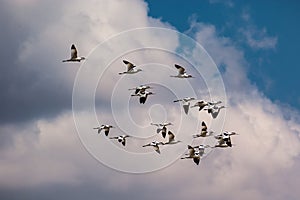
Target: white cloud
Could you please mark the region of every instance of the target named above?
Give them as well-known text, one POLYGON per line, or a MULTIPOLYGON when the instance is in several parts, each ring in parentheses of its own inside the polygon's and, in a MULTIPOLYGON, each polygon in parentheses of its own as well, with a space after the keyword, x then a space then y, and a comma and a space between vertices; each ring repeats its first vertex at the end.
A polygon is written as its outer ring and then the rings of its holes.
MULTIPOLYGON (((299 166, 300 143, 299 138, 300 131, 299 120, 299 113, 287 114, 281 106, 271 101, 257 90, 247 79, 247 64, 241 50, 235 47, 230 39, 218 35, 216 28, 212 25, 194 22, 193 27, 196 31, 195 39, 204 46, 218 66, 224 66, 223 77, 227 92, 228 98, 227 118, 224 129, 237 131, 241 135, 231 138, 236 146, 230 149, 216 150, 204 159, 200 166, 195 166, 193 162, 178 160, 171 166, 158 172, 136 176, 128 175, 119 173, 97 164, 86 152, 77 137, 72 114, 67 112, 50 120, 38 120, 31 122, 18 134, 13 136, 14 146, 0 150, 1 165, 0 176, 0 184, 3 188, 36 187, 53 184, 74 185, 79 185, 90 181, 98 187, 113 191, 117 188, 122 191, 128 196, 135 192, 137 188, 143 191, 154 189, 159 192, 153 193, 145 192, 145 194, 164 199, 192 198, 201 197, 207 199, 254 199, 297 199, 300 193, 291 186, 300 184, 297 178, 288 178, 299 174, 297 166, 299 166), (27 134, 34 132, 38 134, 27 134)), ((147 7, 145 3, 140 1, 103 1, 84 2, 75 1, 71 4, 62 4, 63 15, 48 25, 44 25, 36 32, 34 37, 25 42, 21 53, 19 62, 32 65, 25 65, 39 71, 42 75, 51 74, 60 80, 62 85, 67 85, 71 90, 77 69, 70 65, 61 65, 62 55, 69 56, 69 45, 75 41, 78 45, 81 54, 86 55, 89 50, 99 42, 116 33, 133 28, 151 26, 169 26, 147 16, 147 7), (46 57, 42 50, 46 50, 51 57, 46 57), (34 60, 35 56, 44 58, 38 61, 34 60), (48 63, 41 70, 42 63, 48 63)), ((161 35, 149 35, 143 37, 149 39, 145 45, 162 42, 167 48, 174 49, 178 43, 178 38, 161 35)), ((128 48, 132 47, 144 40, 137 38, 128 38, 128 48)), ((172 57, 155 55, 157 61, 169 62, 172 57)), ((93 127, 88 116, 81 118, 86 127, 93 127)), ((141 63, 148 57, 141 53, 136 62, 141 63)), ((5 127, 8 132, 21 131, 13 127, 5 127)), ((266 44, 254 44, 261 48, 272 48, 266 44)), ((196 130, 187 128, 185 134, 193 134, 196 130)), ((200 56, 195 55, 190 52, 196 63, 200 56)), ((198 112, 192 109, 191 116, 198 116, 198 112)), ((207 116, 203 113, 199 119, 203 120, 207 116)), ((105 55, 99 54, 100 58, 106 59, 105 55)), ((117 46, 111 46, 113 52, 117 46)), ((263 32, 261 38, 267 37, 263 32)), ((94 133, 92 129, 87 132, 94 133)), ((118 71, 117 66, 114 70, 118 71)), ((109 193, 113 196, 114 192, 109 193)))
POLYGON ((240 29, 240 31, 244 36, 248 45, 252 48, 256 50, 259 49, 275 49, 277 44, 278 39, 276 36, 272 37, 273 36, 268 36, 266 28, 264 28, 260 30, 255 27, 248 27, 245 29, 240 29))

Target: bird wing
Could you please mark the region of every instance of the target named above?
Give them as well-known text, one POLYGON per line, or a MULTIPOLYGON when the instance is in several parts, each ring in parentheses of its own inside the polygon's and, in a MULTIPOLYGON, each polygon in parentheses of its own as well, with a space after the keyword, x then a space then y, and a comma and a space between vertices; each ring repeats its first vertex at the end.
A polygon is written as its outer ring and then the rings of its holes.
POLYGON ((162 135, 164 139, 166 136, 167 128, 164 126, 162 129, 162 135))
POLYGON ((126 145, 126 141, 125 138, 122 142, 122 145, 125 146, 126 145))
POLYGON ((202 131, 207 131, 207 126, 205 122, 203 120, 202 122, 202 131))
POLYGON ((181 99, 177 99, 177 100, 172 101, 174 102, 179 102, 183 100, 181 99))
POLYGON ((154 145, 156 146, 153 146, 155 151, 160 154, 160 150, 158 145, 154 145))
POLYGON ((193 159, 194 163, 196 163, 198 166, 200 162, 200 156, 195 156, 193 159))
POLYGON ((175 64, 175 66, 178 70, 179 74, 183 75, 185 72, 185 68, 182 67, 182 66, 175 64))
POLYGON ((109 137, 109 139, 118 139, 118 136, 114 136, 116 137, 109 137))
POLYGON ((126 60, 123 60, 123 63, 127 65, 127 71, 131 71, 135 66, 134 64, 126 60))
POLYGON ((189 155, 191 157, 193 157, 195 152, 195 150, 192 146, 188 145, 189 155))
POLYGON ((140 104, 144 104, 146 102, 147 96, 141 96, 139 100, 140 104))
POLYGON ((185 104, 187 105, 183 105, 183 107, 185 114, 188 114, 190 104, 185 104))
POLYGON ((71 49, 71 59, 77 58, 77 50, 74 44, 72 44, 71 49))
POLYGON ((149 123, 152 125, 159 127, 159 124, 153 123, 149 123))
POLYGON ((169 143, 173 141, 174 141, 175 137, 175 135, 170 131, 168 131, 169 143))

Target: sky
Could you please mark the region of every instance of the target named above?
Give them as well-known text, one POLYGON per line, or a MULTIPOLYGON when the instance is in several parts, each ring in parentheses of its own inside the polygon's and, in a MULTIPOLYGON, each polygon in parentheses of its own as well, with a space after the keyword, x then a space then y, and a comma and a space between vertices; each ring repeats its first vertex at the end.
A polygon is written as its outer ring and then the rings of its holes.
POLYGON ((299 27, 297 23, 300 4, 296 1, 241 1, 225 0, 181 1, 105 0, 75 1, 2 0, 0 4, 0 23, 1 27, 0 56, 2 60, 0 78, 1 91, 0 136, 0 199, 124 199, 193 199, 197 198, 212 199, 299 199, 300 135, 299 92, 296 87, 299 83, 297 61, 299 27), (200 121, 206 121, 210 129, 218 132, 228 130, 240 133, 232 138, 234 144, 232 148, 212 150, 197 167, 192 161, 179 159, 188 144, 210 143, 209 139, 191 141, 191 135, 198 131, 200 121), (227 106, 215 120, 205 113, 192 109, 185 115, 180 104, 174 104, 173 99, 194 95, 199 99, 221 99, 227 106), (183 143, 161 148, 160 156, 150 148, 140 148, 144 143, 162 139, 150 122, 171 121, 175 124, 170 128, 183 143), (127 89, 146 82, 152 85, 156 94, 148 98, 146 104, 142 106, 132 97, 127 89), (92 129, 102 123, 112 123, 115 127, 109 135, 130 134, 125 148, 92 129), (168 77, 176 72, 173 63, 179 63, 197 78, 190 80, 178 80, 168 77), (118 73, 125 69, 121 59, 128 59, 144 70, 133 76, 119 76, 118 73), (78 53, 88 59, 81 63, 62 63, 70 54, 70 46, 74 43, 78 49, 78 53))

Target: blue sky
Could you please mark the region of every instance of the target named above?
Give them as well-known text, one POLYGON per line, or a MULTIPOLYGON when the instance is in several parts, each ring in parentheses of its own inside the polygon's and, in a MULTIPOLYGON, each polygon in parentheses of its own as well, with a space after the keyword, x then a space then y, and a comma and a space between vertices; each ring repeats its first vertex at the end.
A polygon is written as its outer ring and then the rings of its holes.
POLYGON ((179 1, 165 0, 163 1, 148 1, 149 11, 149 15, 163 20, 174 26, 179 30, 183 32, 189 29, 191 20, 195 18, 202 22, 214 25, 219 35, 230 38, 235 44, 237 48, 241 48, 249 65, 249 78, 262 92, 274 101, 279 101, 284 104, 288 104, 299 109, 300 109, 300 94, 297 86, 300 85, 299 73, 300 71, 299 67, 298 55, 300 51, 299 39, 300 31, 300 26, 297 25, 300 18, 300 3, 297 1, 264 1, 201 1, 194 0, 186 1, 179 1), (262 39, 262 37, 273 37, 277 38, 277 42, 274 48, 266 49, 254 49, 245 43, 243 35, 240 31, 241 28, 246 28, 251 26, 259 32, 266 31, 263 36, 257 33, 257 39, 262 39), (246 15, 249 19, 245 20, 246 15))

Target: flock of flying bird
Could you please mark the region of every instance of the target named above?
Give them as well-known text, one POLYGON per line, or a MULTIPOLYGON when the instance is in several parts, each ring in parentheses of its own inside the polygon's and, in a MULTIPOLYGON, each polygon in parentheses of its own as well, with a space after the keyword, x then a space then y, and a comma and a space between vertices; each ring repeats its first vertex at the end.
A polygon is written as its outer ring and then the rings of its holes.
MULTIPOLYGON (((195 146, 187 145, 188 152, 180 159, 192 159, 198 166, 201 158, 205 153, 205 148, 215 148, 219 147, 221 148, 232 147, 231 136, 234 135, 238 135, 237 133, 225 131, 220 134, 216 135, 213 131, 209 131, 206 124, 203 120, 201 126, 201 130, 199 133, 192 135, 193 138, 208 137, 214 137, 217 141, 214 146, 205 145, 201 144, 202 145, 195 146)), ((193 97, 184 97, 186 98, 178 99, 173 101, 174 103, 181 102, 184 110, 185 114, 188 114, 190 108, 197 107, 201 112, 202 110, 206 111, 211 115, 214 120, 218 115, 221 109, 225 108, 225 106, 219 106, 223 102, 219 101, 216 102, 203 100, 197 101, 192 107, 190 102, 197 100, 193 97)), ((170 145, 179 143, 182 141, 175 140, 175 136, 172 132, 167 130, 167 126, 174 124, 167 122, 163 123, 152 123, 150 124, 157 127, 156 133, 161 134, 164 139, 168 135, 168 142, 154 141, 150 143, 144 145, 141 147, 153 147, 156 152, 160 154, 160 145, 170 145)), ((134 90, 134 93, 130 95, 139 97, 139 103, 144 105, 149 95, 153 95, 156 94, 148 90, 153 88, 148 85, 141 85, 134 88, 130 88, 129 90, 134 90)), ((119 75, 130 74, 135 74, 142 71, 142 69, 138 69, 134 64, 126 60, 123 60, 123 63, 127 66, 127 70, 119 73, 119 75)), ((180 78, 194 78, 191 74, 187 74, 185 68, 175 63, 175 67, 178 71, 178 75, 172 75, 169 77, 180 78)), ((76 48, 74 44, 72 44, 71 49, 71 58, 63 61, 64 62, 79 62, 86 59, 83 57, 78 57, 76 48)), ((97 129, 99 135, 103 129, 105 136, 108 136, 111 128, 115 128, 114 126, 105 124, 93 129, 97 129)), ((109 139, 116 140, 124 146, 126 145, 126 138, 131 137, 130 135, 118 135, 120 136, 109 137, 109 139)))

